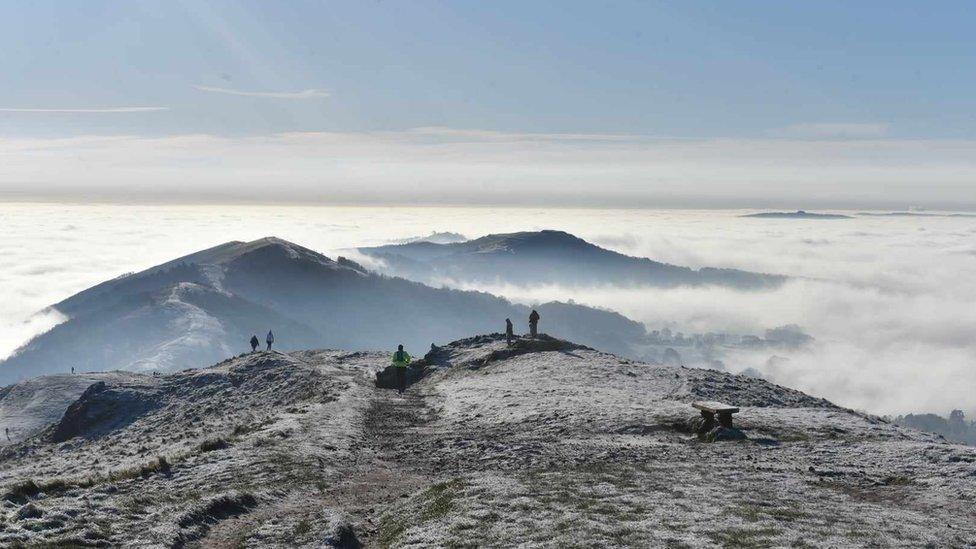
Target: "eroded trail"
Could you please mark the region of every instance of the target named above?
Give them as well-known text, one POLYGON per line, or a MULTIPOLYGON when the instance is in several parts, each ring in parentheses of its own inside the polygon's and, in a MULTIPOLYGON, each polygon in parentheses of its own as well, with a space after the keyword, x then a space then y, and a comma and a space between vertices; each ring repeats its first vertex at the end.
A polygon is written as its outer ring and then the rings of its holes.
POLYGON ((374 386, 371 373, 386 366, 384 358, 363 354, 368 360, 358 375, 351 375, 341 396, 331 402, 313 404, 295 420, 292 434, 280 442, 275 456, 280 475, 291 478, 287 490, 279 499, 257 507, 242 515, 219 521, 210 528, 205 536, 191 545, 195 547, 300 546, 306 533, 325 532, 317 539, 340 547, 354 547, 353 537, 364 546, 379 546, 382 514, 401 501, 430 484, 437 474, 431 464, 413 458, 409 448, 418 446, 436 413, 425 403, 425 394, 417 388, 411 388, 404 394, 374 386), (344 524, 353 535, 342 539, 332 532, 344 524))

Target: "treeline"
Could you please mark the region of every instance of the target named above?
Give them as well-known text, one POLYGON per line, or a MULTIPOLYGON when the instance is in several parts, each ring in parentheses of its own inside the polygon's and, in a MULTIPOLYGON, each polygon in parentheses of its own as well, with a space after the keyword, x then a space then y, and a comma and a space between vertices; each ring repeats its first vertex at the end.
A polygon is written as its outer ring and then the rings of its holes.
POLYGON ((889 418, 896 424, 942 435, 949 440, 970 445, 976 445, 976 421, 968 421, 963 411, 954 409, 947 418, 934 414, 911 414, 889 418))

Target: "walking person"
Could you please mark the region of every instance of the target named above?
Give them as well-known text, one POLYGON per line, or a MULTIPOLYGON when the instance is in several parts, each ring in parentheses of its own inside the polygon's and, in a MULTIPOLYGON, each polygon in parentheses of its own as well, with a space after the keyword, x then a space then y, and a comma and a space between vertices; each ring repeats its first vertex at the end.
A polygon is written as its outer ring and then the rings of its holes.
POLYGON ((250 344, 252 348, 252 353, 256 351, 256 350, 259 345, 259 341, 256 335, 257 334, 251 336, 253 337, 250 340, 250 344))
POLYGON ((537 311, 533 309, 530 314, 529 319, 530 334, 533 338, 537 336, 538 332, 538 323, 541 317, 537 311))
POLYGON ((5 432, 6 438, 9 442, 11 439, 10 440, 9 428, 7 427, 5 427, 5 432))
POLYGON ((270 351, 275 340, 274 336, 271 330, 270 329, 266 337, 267 350, 270 351))
POLYGON ((400 344, 397 351, 393 353, 392 362, 396 371, 397 385, 399 394, 403 394, 406 387, 406 370, 411 361, 410 355, 403 349, 403 345, 400 344))
POLYGON ((507 346, 511 347, 514 336, 514 329, 512 321, 508 318, 506 318, 506 333, 505 331, 507 346))

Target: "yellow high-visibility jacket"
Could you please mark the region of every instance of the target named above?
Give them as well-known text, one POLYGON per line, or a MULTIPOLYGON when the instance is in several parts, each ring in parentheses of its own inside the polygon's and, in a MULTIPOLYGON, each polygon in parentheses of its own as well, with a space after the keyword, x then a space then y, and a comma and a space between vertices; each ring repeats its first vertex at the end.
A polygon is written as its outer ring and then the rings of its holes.
POLYGON ((397 351, 393 353, 392 361, 393 365, 397 367, 405 368, 411 363, 411 358, 409 354, 405 351, 397 351))

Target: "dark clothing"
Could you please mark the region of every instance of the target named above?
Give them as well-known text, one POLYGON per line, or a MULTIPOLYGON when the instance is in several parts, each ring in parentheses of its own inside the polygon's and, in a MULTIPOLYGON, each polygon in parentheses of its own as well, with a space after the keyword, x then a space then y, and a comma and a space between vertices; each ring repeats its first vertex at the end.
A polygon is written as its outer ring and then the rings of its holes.
POLYGON ((537 311, 533 309, 529 317, 530 336, 536 337, 538 332, 537 331, 538 323, 541 317, 537 311))
POLYGON ((252 352, 256 351, 256 349, 259 345, 259 341, 255 334, 250 340, 250 344, 252 348, 252 352))
POLYGON ((395 367, 398 391, 399 394, 401 394, 405 391, 406 385, 406 367, 395 367))
POLYGON ((514 330, 512 322, 508 319, 506 319, 506 334, 505 332, 506 337, 507 345, 511 346, 514 336, 514 330))

